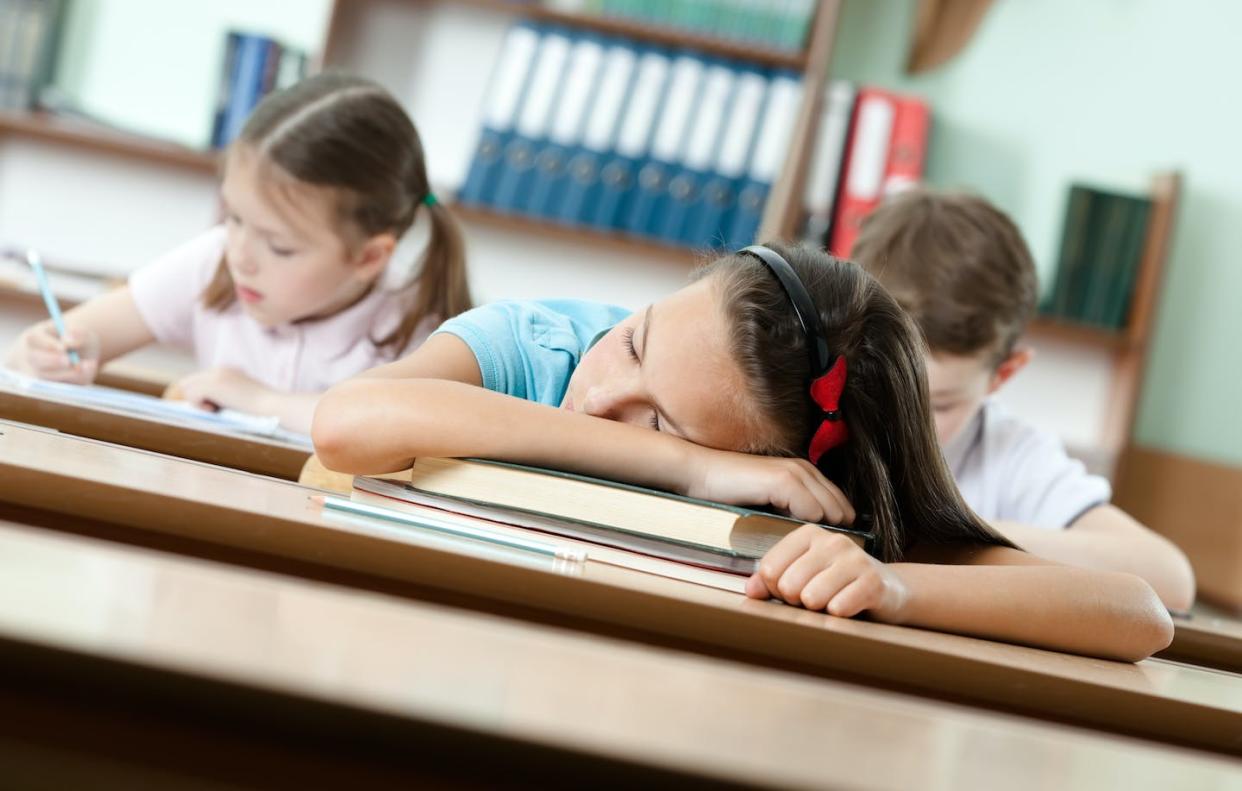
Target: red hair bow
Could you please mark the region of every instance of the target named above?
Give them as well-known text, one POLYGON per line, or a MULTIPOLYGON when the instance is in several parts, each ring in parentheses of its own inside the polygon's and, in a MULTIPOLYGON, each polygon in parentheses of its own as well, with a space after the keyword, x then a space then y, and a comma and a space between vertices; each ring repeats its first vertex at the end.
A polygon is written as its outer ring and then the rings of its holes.
POLYGON ((816 465, 822 456, 830 450, 844 443, 848 438, 848 429, 842 418, 840 410, 840 399, 844 389, 847 373, 847 365, 844 356, 838 356, 827 372, 812 382, 810 389, 812 398, 824 413, 824 418, 812 437, 809 450, 809 460, 816 465))

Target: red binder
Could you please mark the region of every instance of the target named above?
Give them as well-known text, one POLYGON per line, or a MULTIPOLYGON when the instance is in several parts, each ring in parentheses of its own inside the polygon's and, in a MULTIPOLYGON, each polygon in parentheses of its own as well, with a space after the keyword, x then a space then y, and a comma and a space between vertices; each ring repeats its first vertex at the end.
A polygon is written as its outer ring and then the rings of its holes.
POLYGON ((924 174, 930 123, 930 114, 927 104, 918 97, 903 96, 899 98, 896 122, 892 135, 882 197, 887 197, 916 185, 922 180, 924 174))
POLYGON ((860 91, 852 123, 848 154, 829 250, 839 257, 849 257, 863 220, 886 196, 917 183, 923 175, 930 118, 927 105, 920 99, 900 96, 880 89, 868 87, 860 91))

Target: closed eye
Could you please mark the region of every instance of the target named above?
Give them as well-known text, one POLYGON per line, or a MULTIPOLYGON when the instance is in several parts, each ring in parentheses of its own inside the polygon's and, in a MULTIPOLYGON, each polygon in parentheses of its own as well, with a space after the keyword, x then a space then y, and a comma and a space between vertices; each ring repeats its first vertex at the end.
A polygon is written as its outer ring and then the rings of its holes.
MULTIPOLYGON (((634 343, 635 330, 632 326, 626 328, 623 332, 623 340, 627 353, 637 364, 641 365, 641 361, 637 353, 634 343)), ((653 409, 650 420, 650 425, 653 430, 660 431, 659 411, 653 409)))
POLYGON ((629 356, 637 363, 641 364, 641 361, 636 351, 634 344, 634 336, 635 332, 634 327, 630 326, 623 331, 623 342, 629 356))

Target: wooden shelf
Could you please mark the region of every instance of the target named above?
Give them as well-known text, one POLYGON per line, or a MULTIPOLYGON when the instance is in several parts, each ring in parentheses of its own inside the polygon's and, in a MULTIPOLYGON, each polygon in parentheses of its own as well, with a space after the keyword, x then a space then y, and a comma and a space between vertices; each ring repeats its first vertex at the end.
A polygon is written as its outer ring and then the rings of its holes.
POLYGON ((218 165, 217 153, 195 150, 173 143, 121 131, 91 121, 44 112, 0 111, 0 136, 9 134, 74 146, 88 150, 131 157, 159 164, 170 165, 208 174, 216 174, 218 165))
POLYGON ((450 207, 455 216, 467 224, 480 224, 504 230, 547 237, 608 248, 637 256, 656 257, 687 267, 692 267, 704 262, 709 253, 623 234, 598 230, 585 226, 562 225, 521 215, 505 214, 478 206, 454 203, 450 207))
POLYGON ((460 4, 495 10, 535 21, 546 22, 669 47, 684 48, 733 60, 744 61, 762 66, 804 71, 807 63, 806 50, 792 51, 777 49, 760 44, 727 39, 696 33, 687 29, 664 27, 621 17, 565 12, 549 8, 537 2, 507 2, 503 0, 457 0, 460 4))
POLYGON ((1131 345, 1131 338, 1125 331, 1103 328, 1048 316, 1038 316, 1028 324, 1028 336, 1094 347, 1114 352, 1127 350, 1131 345))

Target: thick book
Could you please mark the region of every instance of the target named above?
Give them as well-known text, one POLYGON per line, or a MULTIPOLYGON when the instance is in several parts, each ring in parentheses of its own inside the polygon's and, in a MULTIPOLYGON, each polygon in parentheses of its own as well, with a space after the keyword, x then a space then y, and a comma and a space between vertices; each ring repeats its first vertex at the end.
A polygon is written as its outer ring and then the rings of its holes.
MULTIPOLYGON (((355 477, 355 489, 373 494, 666 559, 741 574, 753 574, 759 559, 779 540, 805 523, 767 512, 706 501, 642 487, 565 472, 479 459, 421 458, 414 464, 408 480, 355 477)), ((869 550, 873 539, 869 532, 826 525, 822 528, 847 535, 861 547, 869 550)))

